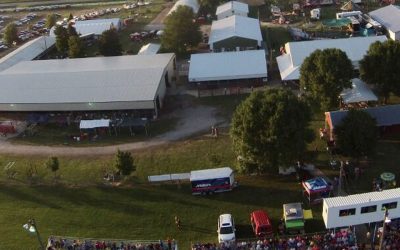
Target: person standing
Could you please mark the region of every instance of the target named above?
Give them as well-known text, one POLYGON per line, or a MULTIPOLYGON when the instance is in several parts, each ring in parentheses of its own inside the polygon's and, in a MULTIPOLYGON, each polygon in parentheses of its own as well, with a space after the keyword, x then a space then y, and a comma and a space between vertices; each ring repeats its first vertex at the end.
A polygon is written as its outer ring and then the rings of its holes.
POLYGON ((181 230, 181 222, 178 216, 175 216, 175 223, 177 227, 178 230, 181 230))

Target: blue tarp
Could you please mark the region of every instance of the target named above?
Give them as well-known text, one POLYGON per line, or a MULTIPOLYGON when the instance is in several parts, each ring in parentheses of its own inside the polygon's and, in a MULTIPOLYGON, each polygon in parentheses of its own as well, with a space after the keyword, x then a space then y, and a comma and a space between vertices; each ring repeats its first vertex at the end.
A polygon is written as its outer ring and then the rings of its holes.
POLYGON ((328 185, 326 181, 326 180, 321 177, 316 177, 318 178, 311 179, 304 182, 305 186, 311 191, 318 191, 324 189, 325 189, 329 186, 328 185))

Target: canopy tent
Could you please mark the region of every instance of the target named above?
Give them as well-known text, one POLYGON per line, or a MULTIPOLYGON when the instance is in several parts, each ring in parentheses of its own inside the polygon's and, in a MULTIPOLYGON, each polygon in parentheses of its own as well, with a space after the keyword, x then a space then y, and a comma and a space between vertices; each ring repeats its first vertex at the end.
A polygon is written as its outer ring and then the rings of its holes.
POLYGON ((323 198, 325 198, 329 197, 330 191, 330 187, 324 178, 320 177, 318 177, 302 182, 302 185, 304 189, 304 190, 303 194, 306 196, 310 204, 315 204, 321 202, 323 198))
POLYGON ((395 175, 393 173, 387 172, 385 172, 381 174, 380 177, 382 180, 387 181, 394 181, 395 179, 395 175))
POLYGON ((110 125, 110 120, 108 119, 102 119, 98 120, 81 120, 80 123, 80 129, 90 129, 104 127, 109 127, 110 125))
POLYGON ((130 127, 129 128, 131 135, 134 135, 132 128, 143 128, 147 136, 148 134, 148 126, 149 122, 148 119, 144 118, 136 118, 130 117, 126 117, 113 124, 114 129, 116 134, 117 134, 116 128, 126 127, 130 127))
POLYGON ((352 79, 352 88, 345 89, 341 92, 340 96, 342 100, 345 104, 354 103, 373 101, 378 101, 377 97, 367 85, 361 80, 357 78, 353 78, 355 79, 352 79))

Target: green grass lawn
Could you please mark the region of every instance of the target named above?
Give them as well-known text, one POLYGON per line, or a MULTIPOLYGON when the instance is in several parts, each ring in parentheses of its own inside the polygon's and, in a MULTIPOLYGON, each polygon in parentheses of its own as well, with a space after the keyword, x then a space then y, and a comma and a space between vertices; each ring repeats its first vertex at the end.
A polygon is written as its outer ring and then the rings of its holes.
MULTIPOLYGON (((262 208, 267 210, 271 216, 275 226, 281 215, 283 203, 301 201, 300 185, 293 176, 284 178, 275 175, 255 176, 238 176, 240 186, 232 192, 203 197, 191 195, 189 183, 184 183, 179 187, 174 184, 152 185, 147 184, 147 175, 180 172, 217 166, 234 166, 234 159, 229 137, 224 134, 218 138, 200 137, 189 141, 172 144, 166 147, 135 153, 137 173, 120 187, 108 187, 102 184, 103 170, 112 166, 112 157, 100 157, 60 158, 59 184, 53 185, 53 174, 43 166, 45 157, 17 157, 9 155, 0 157, 0 165, 4 166, 8 161, 16 161, 15 168, 18 172, 16 180, 7 180, 3 170, 0 175, 0 224, 0 239, 5 249, 34 249, 37 240, 29 235, 20 227, 31 217, 36 219, 43 238, 52 235, 60 235, 101 238, 150 239, 157 239, 170 237, 178 240, 182 249, 188 249, 191 242, 202 241, 216 242, 216 221, 219 214, 229 212, 236 218, 238 238, 252 238, 249 215, 252 210, 262 208), (25 172, 31 166, 36 166, 38 176, 36 185, 29 186, 25 172), (182 219, 183 230, 178 233, 173 222, 174 215, 178 215, 182 219), (217 157, 210 157, 213 153, 217 157)), ((308 230, 322 230, 321 220, 310 222, 308 230)))

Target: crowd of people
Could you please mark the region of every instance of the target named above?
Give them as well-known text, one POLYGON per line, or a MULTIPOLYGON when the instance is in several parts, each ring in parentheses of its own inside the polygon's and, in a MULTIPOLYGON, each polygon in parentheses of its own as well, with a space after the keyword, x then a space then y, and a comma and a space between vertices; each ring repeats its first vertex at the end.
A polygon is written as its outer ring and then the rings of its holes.
POLYGON ((400 249, 400 219, 394 219, 396 220, 391 220, 391 222, 390 223, 386 225, 385 234, 385 236, 382 243, 383 244, 383 248, 389 250, 395 250, 400 249))
POLYGON ((305 235, 300 235, 289 237, 283 237, 249 241, 237 241, 234 245, 222 243, 217 245, 211 243, 203 244, 197 243, 192 246, 192 250, 268 250, 327 250, 362 249, 361 245, 357 247, 354 233, 350 230, 342 230, 344 231, 331 232, 327 232, 324 234, 317 234, 309 236, 305 235))
POLYGON ((143 242, 123 240, 107 240, 85 239, 77 239, 62 237, 51 237, 48 239, 47 250, 173 250, 177 249, 177 245, 175 241, 170 239, 163 241, 162 240, 151 242, 143 242))

